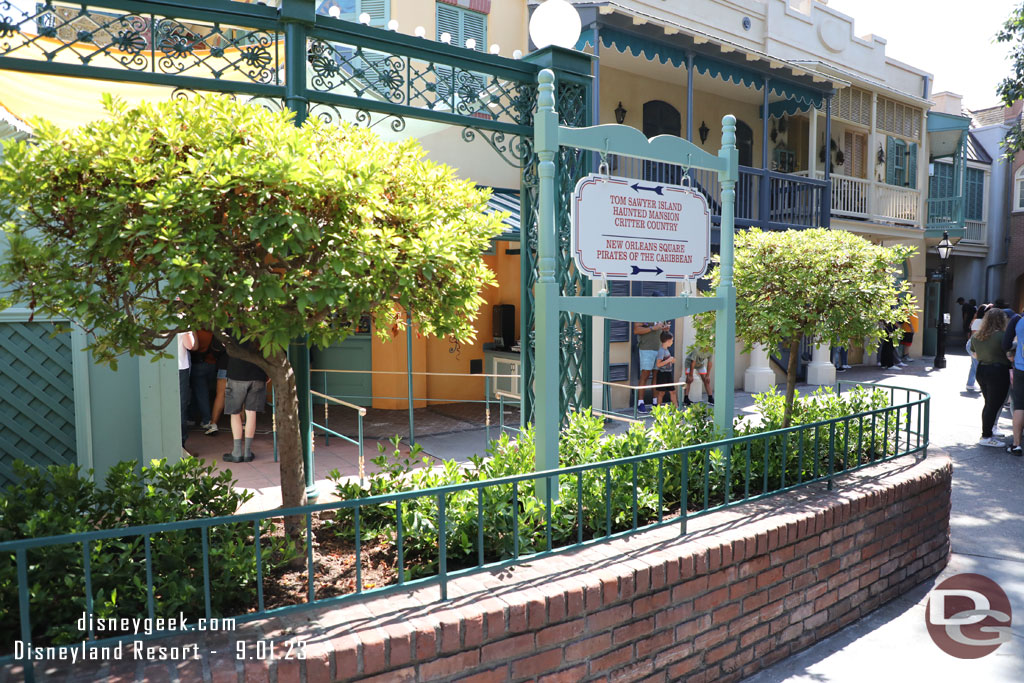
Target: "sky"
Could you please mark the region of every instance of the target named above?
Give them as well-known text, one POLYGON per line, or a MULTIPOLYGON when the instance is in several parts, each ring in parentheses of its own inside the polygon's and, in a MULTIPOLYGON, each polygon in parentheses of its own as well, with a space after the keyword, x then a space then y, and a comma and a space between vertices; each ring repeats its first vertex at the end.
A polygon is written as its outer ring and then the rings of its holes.
POLYGON ((951 0, 828 0, 828 6, 854 18, 854 33, 859 36, 872 33, 887 40, 886 52, 888 56, 933 74, 935 78, 931 92, 950 91, 963 96, 963 105, 969 109, 979 109, 999 104, 996 88, 999 82, 1010 73, 1009 59, 1010 43, 993 43, 993 37, 1021 0, 975 0, 969 3, 951 0))

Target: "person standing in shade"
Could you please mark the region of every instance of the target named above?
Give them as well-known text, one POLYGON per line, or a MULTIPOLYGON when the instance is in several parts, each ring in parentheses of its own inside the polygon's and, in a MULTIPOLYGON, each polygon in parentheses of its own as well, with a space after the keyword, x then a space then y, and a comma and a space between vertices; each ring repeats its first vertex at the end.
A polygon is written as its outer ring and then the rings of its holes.
POLYGON ((642 413, 650 412, 645 402, 647 395, 647 386, 654 375, 658 352, 661 347, 660 333, 668 328, 667 324, 660 322, 653 323, 634 323, 633 332, 638 338, 638 350, 640 373, 640 387, 638 399, 638 411, 642 413))
POLYGON ((1011 378, 1011 395, 1013 411, 1013 428, 1012 444, 1006 448, 1008 452, 1018 457, 1024 455, 1021 445, 1022 431, 1024 431, 1024 342, 1024 316, 1017 314, 1012 317, 1004 333, 1002 345, 1004 352, 1008 352, 1013 348, 1013 366, 1011 378))
MULTIPOLYGON (((661 331, 660 338, 661 344, 656 362, 657 374, 655 383, 659 385, 670 385, 675 382, 674 371, 674 357, 670 350, 674 337, 670 331, 661 331)), ((667 397, 673 406, 677 404, 677 394, 675 386, 666 386, 659 389, 660 396, 659 404, 664 405, 667 397)))
MULTIPOLYGON (((990 304, 983 304, 976 309, 975 315, 969 323, 967 350, 970 354, 970 342, 973 336, 981 327, 983 318, 990 307, 990 304)), ((967 380, 966 387, 966 391, 971 392, 977 391, 975 384, 976 375, 978 366, 978 360, 972 353, 972 361, 967 380)))
POLYGON ((187 415, 191 391, 190 376, 190 352, 195 344, 195 335, 190 331, 176 334, 179 383, 180 412, 181 428, 181 442, 183 448, 187 438, 187 415))
POLYGON ((712 364, 710 352, 694 347, 687 354, 684 361, 685 384, 683 405, 691 405, 692 401, 689 397, 690 388, 693 382, 695 372, 699 375, 708 398, 708 405, 714 405, 714 401, 709 374, 712 364))
POLYGON ((230 462, 249 462, 255 459, 251 449, 256 427, 256 414, 264 411, 266 403, 266 390, 267 374, 255 364, 233 357, 229 357, 227 369, 227 380, 225 390, 224 412, 230 416, 233 444, 232 452, 224 455, 223 460, 230 462), (243 409, 245 413, 244 433, 242 417, 243 409))
POLYGON ((1003 311, 993 306, 988 308, 978 329, 972 335, 967 347, 972 356, 977 362, 977 380, 984 397, 984 405, 982 413, 982 436, 978 444, 997 448, 1005 445, 994 430, 997 418, 1005 402, 1010 386, 1010 363, 1002 347, 1003 330, 1006 326, 1006 317, 1003 311))

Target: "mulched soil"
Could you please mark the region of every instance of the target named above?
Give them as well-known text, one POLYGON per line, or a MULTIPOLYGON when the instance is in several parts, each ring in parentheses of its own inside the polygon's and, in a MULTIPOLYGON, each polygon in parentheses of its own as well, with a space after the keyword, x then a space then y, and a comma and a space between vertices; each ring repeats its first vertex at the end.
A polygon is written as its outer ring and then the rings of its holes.
MULTIPOLYGON (((356 593, 356 555, 354 543, 338 538, 332 513, 316 515, 312 519, 315 597, 318 599, 356 593)), ((307 556, 304 552, 297 567, 282 567, 264 575, 264 601, 267 609, 308 602, 307 556)), ((372 542, 364 542, 360 548, 362 589, 368 590, 397 583, 397 559, 394 545, 382 539, 372 542)), ((274 530, 269 536, 280 538, 284 536, 283 522, 277 518, 274 530)), ((255 600, 249 611, 256 611, 255 600)))

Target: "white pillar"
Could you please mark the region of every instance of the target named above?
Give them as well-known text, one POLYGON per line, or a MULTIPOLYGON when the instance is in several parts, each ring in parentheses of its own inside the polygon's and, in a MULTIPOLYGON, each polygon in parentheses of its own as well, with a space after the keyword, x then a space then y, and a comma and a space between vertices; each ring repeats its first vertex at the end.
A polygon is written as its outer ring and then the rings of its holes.
POLYGON ((808 366, 808 384, 815 385, 834 385, 836 380, 836 370, 830 359, 831 351, 831 345, 824 343, 816 345, 813 350, 811 363, 808 366))
POLYGON ((753 344, 750 354, 750 365, 744 374, 744 391, 753 394, 762 393, 777 385, 774 371, 770 368, 768 354, 764 346, 760 344, 753 344))
POLYGON ((818 115, 818 110, 812 107, 809 111, 808 142, 808 157, 807 161, 808 177, 812 179, 816 178, 816 174, 818 159, 817 125, 818 115))

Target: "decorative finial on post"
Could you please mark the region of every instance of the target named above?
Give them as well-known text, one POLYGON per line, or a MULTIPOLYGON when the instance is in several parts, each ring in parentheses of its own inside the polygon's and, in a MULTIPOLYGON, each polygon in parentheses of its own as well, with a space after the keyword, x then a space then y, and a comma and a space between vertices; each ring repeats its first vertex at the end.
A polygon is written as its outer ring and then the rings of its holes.
POLYGON ((723 131, 722 138, 722 145, 724 148, 735 147, 736 143, 736 119, 734 115, 728 114, 722 118, 722 127, 723 131))
POLYGON ((554 110, 555 103, 554 90, 555 75, 551 69, 542 69, 538 75, 538 111, 554 110))

